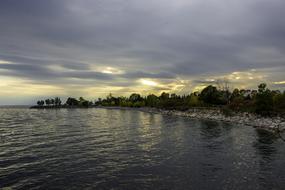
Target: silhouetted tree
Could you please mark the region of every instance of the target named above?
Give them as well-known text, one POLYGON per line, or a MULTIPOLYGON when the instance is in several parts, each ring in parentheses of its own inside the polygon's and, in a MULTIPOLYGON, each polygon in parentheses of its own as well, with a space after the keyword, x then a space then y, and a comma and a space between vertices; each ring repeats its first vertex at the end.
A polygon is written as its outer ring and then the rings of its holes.
POLYGON ((90 104, 89 101, 86 100, 81 102, 81 106, 85 107, 89 107, 90 104))
POLYGON ((163 92, 162 93, 159 98, 162 100, 165 100, 169 98, 169 93, 163 92))
POLYGON ((39 106, 43 106, 44 105, 44 101, 43 100, 39 100, 38 102, 37 100, 37 105, 39 106))
POLYGON ((45 103, 48 107, 51 103, 50 99, 46 99, 45 102, 45 103))
POLYGON ((54 100, 54 102, 56 106, 60 106, 61 104, 61 99, 59 97, 55 97, 54 100))
POLYGON ((56 104, 55 103, 55 100, 54 99, 50 99, 51 106, 52 105, 56 104))
POLYGON ((70 97, 69 97, 66 102, 67 105, 70 106, 78 106, 79 102, 77 99, 70 97))

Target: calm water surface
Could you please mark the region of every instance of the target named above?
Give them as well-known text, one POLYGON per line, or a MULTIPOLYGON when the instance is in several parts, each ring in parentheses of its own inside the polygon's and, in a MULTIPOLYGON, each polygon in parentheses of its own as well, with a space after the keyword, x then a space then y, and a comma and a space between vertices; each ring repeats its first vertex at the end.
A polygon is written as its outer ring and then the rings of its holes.
POLYGON ((0 108, 0 188, 7 187, 13 189, 147 189, 209 189, 213 190, 230 189, 285 189, 285 143, 279 139, 266 134, 262 134, 250 127, 210 121, 202 121, 179 117, 145 113, 137 111, 97 109, 32 110, 21 108, 0 108))

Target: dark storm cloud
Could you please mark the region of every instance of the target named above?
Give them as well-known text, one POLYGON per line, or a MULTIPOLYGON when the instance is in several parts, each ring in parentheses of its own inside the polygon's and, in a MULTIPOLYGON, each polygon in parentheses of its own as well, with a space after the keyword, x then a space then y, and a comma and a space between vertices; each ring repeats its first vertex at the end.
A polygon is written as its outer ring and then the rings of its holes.
POLYGON ((58 77, 57 73, 52 72, 45 68, 40 65, 36 65, 18 64, 0 64, 1 75, 12 76, 14 76, 26 78, 37 80, 39 80, 47 78, 53 78, 58 77))
POLYGON ((36 80, 56 79, 58 84, 68 78, 76 78, 112 81, 119 84, 120 80, 144 78, 170 78, 196 76, 207 73, 222 73, 252 69, 277 67, 285 73, 285 21, 285 0, 253 0, 249 1, 233 0, 208 0, 204 1, 196 0, 180 0, 169 2, 164 1, 116 0, 105 1, 99 0, 90 0, 80 1, 72 0, 50 1, 28 0, 23 1, 9 0, 1 0, 0 5, 0 60, 7 60, 15 64, 0 65, 0 68, 7 70, 4 74, 36 80), (96 66, 100 67, 104 66, 113 67, 124 70, 125 74, 111 75, 89 70, 96 66), (59 71, 51 68, 56 65, 71 71, 59 71), (124 59, 131 59, 134 61, 126 63, 124 59))
POLYGON ((62 78, 73 78, 83 79, 104 80, 110 80, 114 79, 111 75, 93 71, 55 71, 40 65, 38 66, 34 65, 22 64, 0 64, 0 71, 2 68, 2 75, 8 75, 19 76, 25 78, 31 79, 33 80, 54 79, 58 80, 62 78))
MULTIPOLYGON (((26 56, 10 55, 1 55, 1 52, 0 54, 0 58, 7 61, 14 63, 26 64, 37 67, 39 65, 47 66, 50 65, 55 65, 60 66, 67 69, 76 70, 86 70, 90 69, 90 65, 82 62, 77 61, 77 62, 73 60, 55 59, 50 58, 50 59, 43 57, 30 57, 26 56)), ((13 68, 15 66, 14 64, 13 68)))
MULTIPOLYGON (((152 78, 162 78, 160 79, 174 78, 174 75, 167 73, 157 73, 135 72, 131 72, 123 74, 108 74, 100 72, 83 70, 89 67, 79 67, 67 64, 67 66, 58 64, 64 68, 73 69, 66 71, 67 70, 62 71, 55 69, 50 68, 43 65, 27 64, 23 63, 19 64, 15 63, 8 63, 6 64, 0 64, 0 70, 1 75, 8 76, 16 76, 26 78, 33 80, 46 80, 50 81, 54 79, 60 83, 62 79, 73 78, 80 79, 103 80, 109 81, 112 80, 117 80, 121 78, 126 79, 152 78)), ((117 82, 120 86, 127 83, 119 83, 117 82)), ((93 82, 91 81, 87 81, 88 83, 93 82)))

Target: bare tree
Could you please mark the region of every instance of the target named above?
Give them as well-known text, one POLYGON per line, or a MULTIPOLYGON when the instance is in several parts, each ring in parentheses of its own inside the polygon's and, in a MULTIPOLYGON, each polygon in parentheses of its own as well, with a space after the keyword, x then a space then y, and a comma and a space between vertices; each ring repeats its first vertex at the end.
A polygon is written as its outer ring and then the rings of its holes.
POLYGON ((229 80, 225 78, 221 79, 217 79, 216 82, 216 83, 218 90, 223 91, 229 91, 230 87, 229 86, 229 80))

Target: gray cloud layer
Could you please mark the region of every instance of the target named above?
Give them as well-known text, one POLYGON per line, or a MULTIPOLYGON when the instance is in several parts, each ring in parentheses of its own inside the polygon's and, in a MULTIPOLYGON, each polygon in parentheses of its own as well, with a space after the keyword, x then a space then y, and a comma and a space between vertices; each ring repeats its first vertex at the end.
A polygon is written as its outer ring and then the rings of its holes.
POLYGON ((31 0, 20 1, 12 0, 1 0, 0 5, 0 60, 5 60, 13 62, 13 64, 0 64, 0 75, 24 78, 43 83, 53 81, 59 84, 65 84, 69 78, 78 78, 104 82, 116 84, 133 85, 130 83, 125 83, 121 80, 132 80, 141 78, 172 79, 179 77, 198 76, 206 73, 215 74, 254 69, 278 68, 278 74, 272 73, 271 80, 285 80, 282 75, 285 71, 285 0, 279 0, 191 0, 164 1, 140 0, 86 0, 82 1, 72 0, 51 0, 47 1, 31 0), (92 67, 115 67, 126 72, 122 74, 111 75, 91 70, 92 67), (51 69, 55 66, 61 66, 68 71, 62 71, 51 69))

